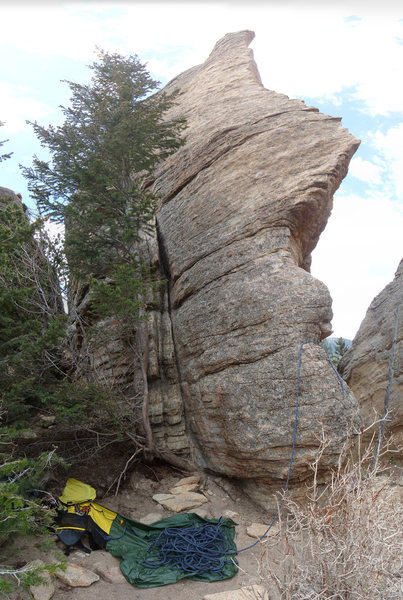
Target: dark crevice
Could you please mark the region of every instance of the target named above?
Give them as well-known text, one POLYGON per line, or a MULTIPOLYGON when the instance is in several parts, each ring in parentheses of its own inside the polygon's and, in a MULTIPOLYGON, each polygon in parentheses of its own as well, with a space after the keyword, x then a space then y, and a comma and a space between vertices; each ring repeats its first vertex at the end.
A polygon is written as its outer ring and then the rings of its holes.
POLYGON ((161 267, 166 280, 166 287, 168 310, 172 341, 173 345, 175 366, 177 375, 177 382, 179 385, 182 404, 183 416, 185 424, 185 433, 189 439, 194 444, 198 444, 191 432, 191 429, 188 425, 188 420, 186 414, 186 408, 185 397, 183 391, 183 382, 177 348, 178 345, 176 339, 172 315, 172 303, 171 299, 172 295, 172 281, 169 262, 163 238, 159 226, 157 217, 156 220, 156 228, 158 249, 161 267))

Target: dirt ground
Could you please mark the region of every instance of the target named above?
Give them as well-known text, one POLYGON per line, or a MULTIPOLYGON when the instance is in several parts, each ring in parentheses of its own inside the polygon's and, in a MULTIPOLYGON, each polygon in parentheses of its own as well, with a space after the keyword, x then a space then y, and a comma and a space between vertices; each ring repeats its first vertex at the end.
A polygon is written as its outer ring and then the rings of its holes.
MULTIPOLYGON (((264 547, 259 542, 255 547, 238 555, 239 571, 232 579, 209 583, 192 581, 187 579, 171 585, 147 589, 134 588, 120 576, 117 582, 112 583, 103 578, 89 587, 70 587, 56 580, 55 585, 56 589, 53 598, 57 600, 123 600, 129 599, 156 600, 171 599, 180 600, 201 600, 207 594, 237 589, 244 586, 261 583, 259 575, 259 563, 264 547)), ((148 473, 136 471, 129 477, 117 495, 107 495, 100 500, 98 492, 97 501, 111 510, 140 521, 151 513, 159 513, 161 519, 175 514, 164 509, 152 499, 153 494, 166 493, 185 475, 167 467, 162 469, 154 469, 148 473)), ((236 485, 221 477, 203 475, 203 480, 200 490, 209 501, 201 506, 207 518, 218 518, 228 511, 235 513, 232 519, 237 523, 235 540, 238 550, 250 545, 257 540, 249 536, 245 530, 253 523, 270 523, 273 515, 264 511, 243 494, 236 485)), ((89 555, 75 548, 66 560, 92 571, 114 567, 115 574, 120 561, 103 550, 94 551, 89 555)), ((45 551, 41 550, 39 541, 26 540, 18 543, 18 554, 23 562, 39 559, 46 561, 53 557, 55 549, 62 551, 65 547, 55 538, 51 548, 45 551)), ((30 594, 19 588, 13 597, 17 600, 28 600, 30 594)), ((87 481, 82 475, 69 475, 87 481)), ((83 542, 88 546, 85 537, 83 542)))

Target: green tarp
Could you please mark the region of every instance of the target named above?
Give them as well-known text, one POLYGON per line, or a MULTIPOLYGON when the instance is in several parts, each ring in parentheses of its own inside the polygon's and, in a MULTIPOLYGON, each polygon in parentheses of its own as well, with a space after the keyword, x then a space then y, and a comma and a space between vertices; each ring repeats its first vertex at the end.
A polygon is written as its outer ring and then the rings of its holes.
POLYGON ((203 519, 194 513, 187 513, 173 516, 159 521, 151 525, 146 525, 118 514, 110 529, 110 539, 107 543, 106 548, 113 556, 122 558, 120 568, 124 576, 132 585, 142 588, 154 587, 174 583, 184 578, 209 582, 229 578, 236 574, 238 569, 232 559, 235 559, 236 547, 234 542, 235 530, 235 523, 230 519, 220 519, 220 526, 224 528, 226 535, 232 546, 225 558, 224 564, 220 573, 202 572, 188 573, 177 567, 166 565, 155 568, 149 568, 142 565, 143 560, 147 557, 147 551, 150 545, 164 528, 192 527, 195 523, 200 525, 207 523, 214 525, 219 523, 219 519, 203 519))

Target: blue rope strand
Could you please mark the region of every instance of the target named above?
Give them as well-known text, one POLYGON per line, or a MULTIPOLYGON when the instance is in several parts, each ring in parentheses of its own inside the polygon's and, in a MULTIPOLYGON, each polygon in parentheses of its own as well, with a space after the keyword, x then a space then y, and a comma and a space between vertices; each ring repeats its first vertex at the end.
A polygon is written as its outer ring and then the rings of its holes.
POLYGON ((265 538, 277 520, 281 509, 285 499, 285 495, 288 489, 289 482, 294 458, 297 428, 299 413, 300 381, 300 373, 303 347, 307 344, 313 344, 318 346, 325 352, 329 362, 336 375, 341 387, 343 397, 344 399, 345 394, 343 382, 331 360, 325 348, 318 343, 310 340, 301 343, 298 354, 297 385, 297 390, 294 422, 293 433, 292 448, 288 472, 286 482, 283 491, 282 498, 276 513, 267 529, 257 541, 250 545, 237 551, 239 553, 252 548, 258 544, 261 540, 265 538))
POLYGON ((193 526, 182 528, 166 528, 160 532, 147 549, 148 556, 141 563, 143 567, 154 569, 164 566, 169 566, 173 568, 178 568, 187 573, 216 573, 222 576, 224 565, 233 561, 225 559, 225 555, 234 554, 235 545, 225 528, 223 520, 221 517, 216 525, 207 523, 201 524, 195 521, 193 526))
POLYGON ((297 387, 296 401, 291 454, 287 476, 283 491, 282 498, 276 513, 264 534, 254 543, 237 551, 234 543, 225 529, 222 518, 214 525, 206 523, 202 524, 195 522, 193 526, 182 528, 166 528, 153 540, 147 551, 148 556, 142 561, 142 566, 154 569, 167 565, 173 568, 178 568, 187 573, 217 573, 222 575, 222 571, 226 563, 233 562, 233 558, 226 559, 225 556, 230 557, 250 549, 257 545, 266 536, 277 520, 287 492, 294 459, 299 411, 300 379, 302 352, 305 345, 312 344, 319 346, 325 352, 329 362, 340 384, 344 398, 345 394, 343 382, 332 362, 326 350, 318 343, 314 341, 306 341, 301 343, 298 354, 297 387))

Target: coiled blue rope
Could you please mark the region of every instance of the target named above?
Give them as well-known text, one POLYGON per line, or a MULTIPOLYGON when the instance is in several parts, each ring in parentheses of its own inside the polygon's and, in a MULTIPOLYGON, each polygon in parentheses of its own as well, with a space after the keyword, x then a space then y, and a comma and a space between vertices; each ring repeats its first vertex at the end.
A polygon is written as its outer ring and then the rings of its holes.
POLYGON ((142 566, 154 569, 164 566, 181 569, 185 573, 215 573, 223 575, 223 569, 226 563, 233 562, 224 556, 236 553, 236 546, 231 538, 222 518, 220 518, 217 524, 195 522, 191 527, 165 528, 153 541, 147 550, 147 556, 142 562, 142 566))
POLYGON ((174 568, 178 568, 187 573, 221 573, 225 563, 236 560, 232 558, 228 558, 254 547, 266 536, 277 520, 287 492, 294 458, 299 410, 301 359, 304 346, 308 344, 313 344, 318 346, 324 351, 341 387, 343 399, 345 395, 343 382, 324 347, 314 341, 306 341, 301 343, 298 354, 297 387, 296 401, 291 454, 286 482, 283 491, 282 498, 276 513, 264 534, 254 543, 237 551, 234 543, 223 526, 223 519, 219 520, 217 524, 200 524, 196 522, 193 526, 182 528, 165 528, 150 545, 147 551, 148 556, 143 560, 142 565, 149 568, 158 568, 166 565, 174 568))

